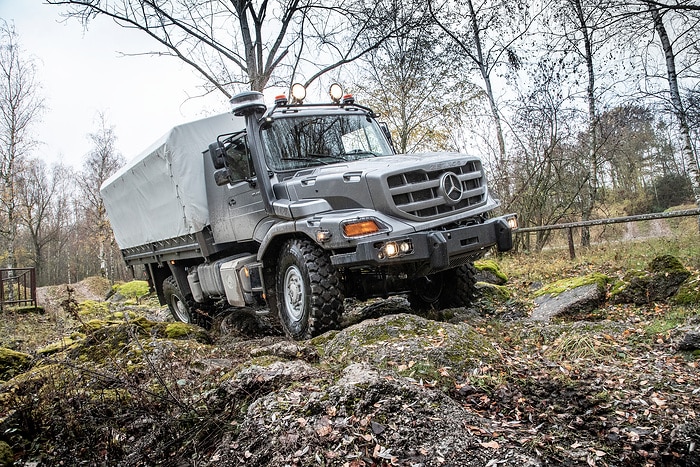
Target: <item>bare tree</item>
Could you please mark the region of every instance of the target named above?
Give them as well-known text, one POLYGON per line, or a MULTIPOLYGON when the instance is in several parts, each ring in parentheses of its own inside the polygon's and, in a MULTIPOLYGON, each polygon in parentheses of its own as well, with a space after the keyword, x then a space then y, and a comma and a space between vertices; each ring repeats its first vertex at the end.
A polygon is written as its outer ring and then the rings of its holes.
POLYGON ((195 69, 206 81, 205 89, 209 92, 217 89, 229 98, 233 90, 245 86, 261 92, 275 78, 289 85, 289 79, 299 73, 299 68, 312 66, 313 70, 307 84, 327 72, 356 59, 374 48, 396 32, 391 28, 384 28, 377 37, 369 37, 368 26, 382 16, 385 10, 379 1, 369 8, 362 1, 344 0, 333 2, 318 0, 206 0, 196 2, 138 0, 47 0, 50 4, 68 6, 65 16, 78 18, 86 25, 96 16, 110 17, 123 27, 140 30, 160 44, 160 49, 146 53, 155 55, 176 57, 195 69), (281 66, 286 66, 286 73, 280 72, 281 66), (312 57, 302 59, 307 54, 312 57))
POLYGON ((43 100, 39 94, 40 86, 36 79, 35 65, 32 59, 25 56, 13 26, 1 21, 0 26, 0 210, 0 231, 6 242, 8 267, 17 267, 15 247, 19 221, 17 210, 16 183, 21 161, 28 154, 35 142, 30 131, 32 125, 40 118, 43 107, 43 100))
POLYGON ((358 64, 360 80, 354 85, 372 101, 372 106, 385 118, 392 133, 396 150, 400 153, 454 149, 450 136, 454 121, 454 114, 462 110, 470 98, 474 98, 476 91, 448 58, 438 31, 423 5, 397 3, 395 12, 386 20, 394 22, 393 27, 414 22, 417 26, 386 41, 379 47, 366 55, 358 64))
POLYGON ((49 172, 43 160, 32 158, 23 163, 23 169, 18 173, 16 194, 17 198, 18 215, 29 236, 32 249, 32 262, 37 271, 37 277, 40 283, 46 283, 48 278, 44 250, 49 243, 57 239, 61 227, 60 216, 60 203, 55 202, 61 197, 60 191, 65 189, 65 182, 70 171, 67 167, 59 165, 54 166, 49 172))
POLYGON ((520 65, 520 59, 515 46, 532 24, 533 16, 529 15, 526 3, 518 0, 481 1, 469 0, 456 4, 448 0, 428 0, 429 12, 434 20, 453 42, 461 55, 477 70, 483 83, 483 91, 488 103, 498 145, 498 154, 495 168, 492 172, 498 177, 495 181, 496 190, 506 204, 510 203, 511 188, 508 173, 509 160, 503 126, 503 120, 494 83, 495 71, 505 65, 518 69, 520 65))
MULTIPOLYGON (((656 3, 645 1, 652 19, 664 57, 672 112, 677 121, 679 134, 681 141, 681 149, 693 190, 696 205, 700 208, 700 172, 697 158, 693 150, 687 113, 681 95, 679 80, 679 75, 676 65, 677 56, 674 50, 674 44, 668 33, 664 20, 664 13, 656 3)), ((700 217, 698 217, 698 229, 700 232, 700 217)), ((698 19, 692 23, 697 25, 698 19)))
POLYGON ((101 185, 125 163, 124 159, 115 147, 116 137, 113 127, 109 126, 104 113, 99 113, 97 119, 98 129, 89 135, 93 148, 89 153, 84 163, 83 169, 78 178, 78 183, 81 193, 81 202, 84 206, 89 222, 93 227, 94 238, 97 243, 97 253, 100 274, 105 277, 108 275, 108 257, 109 243, 113 237, 110 225, 108 221, 104 204, 99 192, 101 185))

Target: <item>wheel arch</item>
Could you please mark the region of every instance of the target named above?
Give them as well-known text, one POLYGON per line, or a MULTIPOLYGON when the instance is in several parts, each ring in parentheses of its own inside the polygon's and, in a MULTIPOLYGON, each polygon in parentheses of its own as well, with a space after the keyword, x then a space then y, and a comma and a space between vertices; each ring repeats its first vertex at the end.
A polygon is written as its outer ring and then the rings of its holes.
POLYGON ((265 285, 265 293, 267 302, 271 309, 277 310, 277 297, 275 292, 277 259, 283 246, 288 240, 295 239, 306 239, 314 241, 314 239, 302 232, 284 230, 280 229, 276 234, 272 232, 267 232, 272 234, 262 243, 258 252, 258 260, 262 262, 263 268, 263 282, 265 285))

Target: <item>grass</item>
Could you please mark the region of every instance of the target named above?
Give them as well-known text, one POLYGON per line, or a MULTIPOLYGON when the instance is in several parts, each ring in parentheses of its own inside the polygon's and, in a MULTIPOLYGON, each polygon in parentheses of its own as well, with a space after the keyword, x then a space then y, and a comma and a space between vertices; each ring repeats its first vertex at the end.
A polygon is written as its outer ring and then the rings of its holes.
MULTIPOLYGON (((510 279, 533 282, 550 282, 564 278, 582 275, 592 272, 598 272, 614 275, 624 269, 642 269, 655 257, 667 254, 677 257, 683 265, 692 269, 700 269, 700 235, 697 228, 697 219, 692 217, 665 220, 669 232, 666 236, 646 238, 621 242, 619 237, 603 235, 595 230, 603 227, 592 227, 593 246, 585 248, 576 245, 576 257, 573 261, 569 259, 568 247, 556 238, 551 246, 539 253, 525 252, 503 254, 497 259, 502 269, 510 279)), ((637 224, 643 224, 651 221, 644 221, 637 224)))

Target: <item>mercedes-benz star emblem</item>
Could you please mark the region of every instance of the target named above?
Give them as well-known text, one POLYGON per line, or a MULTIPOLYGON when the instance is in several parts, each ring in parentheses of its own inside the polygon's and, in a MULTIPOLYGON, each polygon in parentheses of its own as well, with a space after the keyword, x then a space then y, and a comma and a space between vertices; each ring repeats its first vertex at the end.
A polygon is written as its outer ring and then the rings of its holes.
POLYGON ((451 172, 447 172, 440 178, 440 191, 446 202, 451 205, 457 204, 462 199, 463 191, 461 182, 455 173, 451 172))

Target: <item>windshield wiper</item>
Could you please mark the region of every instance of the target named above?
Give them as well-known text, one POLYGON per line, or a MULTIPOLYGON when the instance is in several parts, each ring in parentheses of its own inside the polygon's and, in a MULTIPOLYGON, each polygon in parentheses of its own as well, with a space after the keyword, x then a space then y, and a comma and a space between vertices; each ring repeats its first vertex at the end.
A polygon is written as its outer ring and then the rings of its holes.
POLYGON ((373 157, 379 157, 380 155, 372 151, 359 149, 353 149, 353 150, 339 154, 342 156, 350 156, 365 155, 369 155, 373 157))
POLYGON ((331 163, 326 161, 325 161, 318 159, 320 158, 312 157, 284 157, 279 159, 282 161, 291 161, 312 162, 317 162, 323 165, 328 165, 331 163))
POLYGON ((312 157, 316 159, 325 158, 341 161, 348 161, 344 157, 340 157, 344 154, 338 155, 321 154, 313 153, 307 153, 307 155, 312 157))

